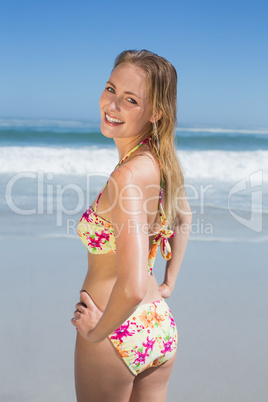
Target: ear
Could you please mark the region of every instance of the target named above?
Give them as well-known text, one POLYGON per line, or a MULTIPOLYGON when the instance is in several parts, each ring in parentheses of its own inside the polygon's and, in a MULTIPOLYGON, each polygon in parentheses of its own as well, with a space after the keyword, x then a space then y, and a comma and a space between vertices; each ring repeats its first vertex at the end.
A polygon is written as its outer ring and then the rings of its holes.
POLYGON ((157 112, 152 115, 150 119, 150 122, 155 123, 161 119, 163 114, 161 110, 159 109, 158 108, 157 112))

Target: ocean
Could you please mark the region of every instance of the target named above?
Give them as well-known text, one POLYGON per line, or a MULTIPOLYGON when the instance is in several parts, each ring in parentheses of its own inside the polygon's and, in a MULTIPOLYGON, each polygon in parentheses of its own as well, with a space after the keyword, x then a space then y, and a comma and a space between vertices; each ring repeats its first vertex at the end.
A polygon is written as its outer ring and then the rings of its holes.
MULTIPOLYGON (((12 236, 14 228, 12 222, 20 222, 18 230, 23 236, 68 237, 77 237, 75 228, 81 214, 94 199, 118 161, 118 154, 114 142, 101 134, 98 124, 85 121, 53 120, 0 119, 0 187, 1 195, 0 206, 1 226, 0 237, 12 236)), ((196 241, 247 242, 260 242, 268 240, 267 224, 268 210, 268 129, 236 129, 193 127, 178 127, 176 131, 176 142, 177 154, 184 172, 187 197, 193 214, 193 220, 190 240, 196 241)))

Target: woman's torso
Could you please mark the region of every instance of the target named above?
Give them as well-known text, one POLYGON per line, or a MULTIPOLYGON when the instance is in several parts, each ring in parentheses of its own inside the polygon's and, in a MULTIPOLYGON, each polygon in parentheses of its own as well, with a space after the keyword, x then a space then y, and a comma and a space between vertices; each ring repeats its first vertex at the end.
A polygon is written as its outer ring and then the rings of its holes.
MULTIPOLYGON (((88 252, 88 270, 82 287, 88 293, 99 308, 104 311, 108 302, 113 287, 117 278, 116 261, 116 253, 112 252, 103 254, 94 254, 88 252)), ((150 156, 150 161, 146 161, 146 168, 151 167, 151 184, 154 184, 148 189, 147 198, 151 200, 146 204, 147 210, 148 233, 156 233, 161 227, 161 223, 159 215, 159 193, 160 173, 158 163, 150 156)), ((148 275, 147 290, 144 298, 142 304, 161 299, 157 282, 153 273, 148 275)), ((107 187, 105 187, 98 202, 98 216, 102 218, 106 221, 111 222, 111 213, 109 210, 109 205, 107 187)), ((153 241, 154 236, 148 236, 149 243, 148 252, 148 258, 153 241)), ((96 200, 94 200, 92 207, 95 211, 96 200)), ((126 162, 131 166, 133 158, 126 162)), ((147 266, 143 269, 148 270, 147 266)))
MULTIPOLYGON (((112 252, 103 254, 94 254, 88 252, 88 270, 82 287, 91 297, 97 306, 103 311, 105 310, 107 304, 114 285, 117 278, 116 261, 116 253, 112 252)), ((153 232, 157 231, 157 228, 161 229, 161 225, 158 208, 159 207, 157 198, 160 192, 155 188, 150 189, 150 199, 153 199, 148 205, 148 227, 153 228, 153 232)), ((160 299, 160 295, 157 282, 153 273, 152 275, 148 275, 147 291, 141 304, 146 303, 160 299)), ((98 206, 98 215, 107 221, 111 223, 111 213, 107 212, 109 209, 108 195, 106 186, 101 196, 98 206)), ((149 236, 148 258, 153 241, 153 236, 149 236)), ((96 203, 96 199, 92 204, 93 210, 96 203)), ((148 270, 147 266, 143 269, 148 270)))

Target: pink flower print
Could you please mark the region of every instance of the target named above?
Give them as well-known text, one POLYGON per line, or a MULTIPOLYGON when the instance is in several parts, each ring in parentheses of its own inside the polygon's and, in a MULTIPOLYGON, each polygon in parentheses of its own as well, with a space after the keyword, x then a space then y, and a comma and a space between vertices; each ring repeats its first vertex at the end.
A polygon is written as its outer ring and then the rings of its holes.
POLYGON ((91 215, 91 211, 89 208, 88 210, 84 212, 82 216, 80 221, 83 221, 84 220, 88 222, 93 222, 93 220, 90 215, 91 215))
POLYGON ((96 249, 102 250, 102 244, 100 239, 96 239, 96 235, 93 239, 91 236, 86 236, 86 238, 88 242, 88 246, 91 248, 98 248, 96 249))
POLYGON ((129 326, 130 324, 128 320, 126 325, 122 324, 118 329, 117 328, 114 332, 115 335, 111 336, 110 339, 115 339, 119 340, 120 343, 123 342, 123 338, 127 338, 129 336, 133 336, 135 333, 135 331, 129 331, 129 326))
POLYGON ((102 233, 97 233, 96 231, 96 234, 99 238, 100 241, 104 241, 105 240, 109 241, 110 234, 104 231, 100 232, 102 233))
POLYGON ((174 341, 174 339, 170 337, 168 341, 163 340, 163 343, 164 349, 159 352, 164 353, 165 356, 167 352, 171 352, 173 350, 172 345, 172 344, 174 341))
POLYGON ((172 316, 170 314, 169 317, 171 321, 170 325, 172 326, 170 327, 175 327, 175 322, 172 316))
POLYGON ((148 335, 147 338, 147 343, 145 342, 142 343, 145 348, 145 352, 148 352, 150 349, 152 352, 154 344, 156 340, 154 339, 149 339, 148 335))
POLYGON ((136 364, 136 365, 140 363, 143 364, 145 363, 146 356, 147 358, 149 355, 145 350, 145 353, 144 353, 137 351, 133 352, 137 355, 135 356, 139 356, 135 359, 134 364, 136 364))

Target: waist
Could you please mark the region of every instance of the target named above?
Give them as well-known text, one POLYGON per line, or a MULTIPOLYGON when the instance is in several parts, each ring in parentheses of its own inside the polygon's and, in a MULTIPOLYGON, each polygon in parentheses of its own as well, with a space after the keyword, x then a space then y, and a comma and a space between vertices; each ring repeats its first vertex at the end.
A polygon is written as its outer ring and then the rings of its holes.
MULTIPOLYGON (((102 311, 104 311, 107 305, 112 291, 114 286, 117 279, 116 271, 107 266, 103 266, 102 268, 98 267, 98 270, 89 268, 88 272, 86 276, 82 287, 90 296, 94 302, 99 308, 102 311)), ((147 289, 145 296, 140 304, 145 304, 157 300, 161 299, 161 297, 158 289, 158 285, 155 277, 152 275, 148 276, 147 289)))

